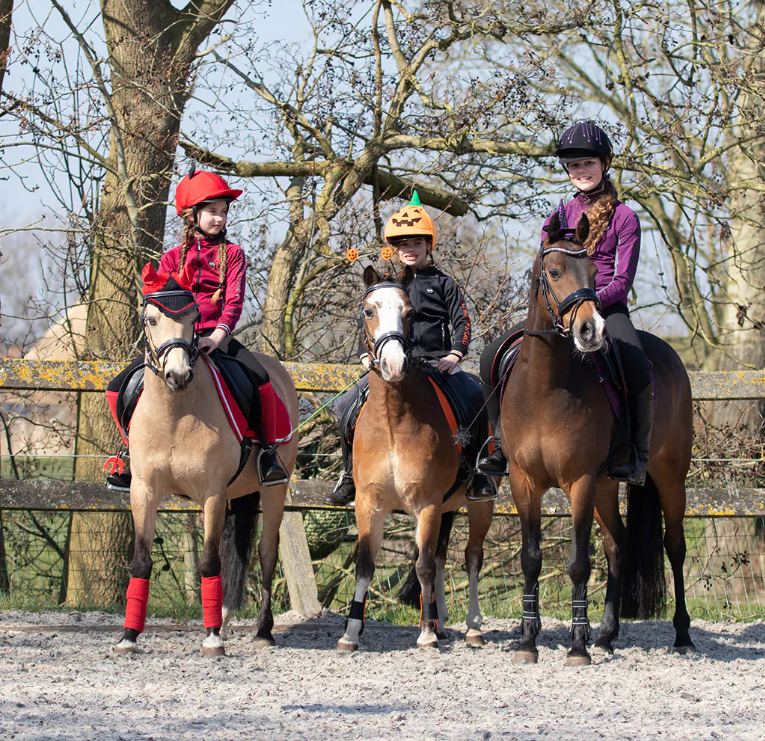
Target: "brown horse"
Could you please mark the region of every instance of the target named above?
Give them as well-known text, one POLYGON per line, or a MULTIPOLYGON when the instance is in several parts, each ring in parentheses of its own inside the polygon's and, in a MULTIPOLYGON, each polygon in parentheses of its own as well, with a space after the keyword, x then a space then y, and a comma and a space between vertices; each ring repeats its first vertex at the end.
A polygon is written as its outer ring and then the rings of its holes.
POLYGON ((583 247, 590 226, 584 215, 574 235, 562 231, 556 213, 534 266, 526 327, 515 369, 511 373, 502 403, 502 445, 508 460, 512 493, 522 524, 522 567, 524 575, 522 638, 514 662, 537 662, 536 637, 540 628, 538 594, 542 555, 540 544, 541 502, 547 489, 558 485, 570 497, 573 532, 568 572, 573 583, 571 645, 567 660, 568 665, 590 664, 587 648, 590 632, 587 614, 587 585, 590 574, 589 543, 594 514, 603 531, 608 565, 608 575, 604 614, 596 646, 612 654, 612 641, 618 635, 620 598, 623 591, 622 616, 647 618, 662 612, 666 594, 662 545, 661 512, 665 522, 664 544, 674 575, 676 610, 673 621, 676 632, 675 648, 682 652, 693 649, 684 595, 683 566, 686 550, 683 527, 686 499, 685 480, 690 464, 692 440, 692 406, 690 382, 680 359, 667 343, 643 331, 639 337, 653 366, 658 400, 652 433, 647 481, 644 487, 629 486, 628 526, 623 525, 618 506, 618 483, 600 475, 617 424, 596 372, 588 365, 587 354, 598 350, 604 342, 604 323, 594 289, 595 267, 583 247))
MULTIPOLYGON (((204 618, 207 635, 202 645, 202 654, 219 655, 224 653, 222 630, 244 595, 249 544, 255 526, 260 488, 254 450, 241 474, 229 485, 240 465, 240 447, 217 393, 208 361, 197 362, 196 310, 180 316, 168 316, 153 303, 145 300, 142 316, 147 343, 147 366, 143 393, 131 421, 130 436, 132 479, 129 499, 136 533, 124 634, 115 649, 118 653, 135 653, 145 617, 157 508, 166 493, 188 497, 202 507, 204 515, 204 544, 200 564, 204 618)), ((271 597, 272 582, 278 554, 279 532, 287 489, 286 483, 265 488, 262 504, 263 520, 259 551, 262 574, 262 597, 255 647, 273 645, 271 597)), ((293 431, 297 426, 298 402, 292 379, 280 363, 270 357, 258 355, 276 390, 286 406, 293 431)), ((281 461, 288 473, 294 468, 298 442, 296 433, 277 450, 281 461)))
POLYGON ((460 461, 453 434, 434 390, 425 373, 407 357, 412 308, 406 288, 414 275, 408 267, 398 277, 399 283, 384 281, 373 268, 367 267, 364 273, 366 291, 363 301, 364 331, 374 363, 370 378, 368 399, 357 422, 353 445, 354 477, 356 484, 356 513, 359 547, 356 569, 356 588, 345 633, 338 643, 337 650, 350 651, 356 650, 363 625, 365 599, 375 570, 374 560, 382 539, 384 521, 388 513, 399 509, 417 518, 416 541, 418 552, 415 568, 421 591, 422 609, 417 647, 438 647, 438 637, 445 637, 443 626, 447 619, 444 589, 444 565, 448 538, 438 536, 442 528, 442 515, 467 505, 469 521, 469 537, 466 554, 470 598, 466 640, 470 645, 482 645, 481 619, 478 601, 478 576, 483 562, 483 543, 492 519, 493 501, 467 501, 465 484, 444 502, 444 496, 456 480, 460 461))

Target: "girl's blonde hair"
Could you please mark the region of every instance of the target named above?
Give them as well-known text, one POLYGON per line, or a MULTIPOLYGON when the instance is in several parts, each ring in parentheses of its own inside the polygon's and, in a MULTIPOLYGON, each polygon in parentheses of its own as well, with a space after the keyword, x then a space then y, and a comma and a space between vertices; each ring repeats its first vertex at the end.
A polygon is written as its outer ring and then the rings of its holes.
POLYGON ((614 185, 608 176, 604 175, 602 191, 587 209, 587 214, 590 224, 590 230, 584 246, 587 250, 588 255, 592 255, 598 243, 608 228, 618 202, 618 195, 614 185))
MULTIPOLYGON (((195 230, 195 221, 193 208, 186 208, 180 214, 183 219, 184 224, 183 228, 179 261, 178 273, 182 273, 184 268, 188 249, 190 246, 199 241, 199 237, 195 230)), ((218 266, 219 286, 217 290, 213 295, 211 299, 215 304, 221 301, 222 291, 224 285, 227 266, 227 247, 229 243, 225 235, 220 235, 218 238, 219 247, 218 258, 218 266)))

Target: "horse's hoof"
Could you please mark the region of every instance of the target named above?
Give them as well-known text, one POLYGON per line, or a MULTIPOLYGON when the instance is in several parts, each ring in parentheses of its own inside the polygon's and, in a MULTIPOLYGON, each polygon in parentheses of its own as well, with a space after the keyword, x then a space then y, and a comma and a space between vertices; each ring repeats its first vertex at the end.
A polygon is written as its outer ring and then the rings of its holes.
POLYGON ((596 651, 602 652, 608 655, 613 656, 614 652, 613 646, 609 640, 599 640, 593 645, 593 650, 596 651))
POLYGON ((210 657, 219 656, 223 656, 226 654, 224 646, 203 646, 201 649, 201 655, 210 657))
POLYGON ((450 637, 449 636, 446 630, 442 630, 444 631, 436 632, 436 637, 440 640, 446 640, 450 637))
POLYGON ((589 654, 585 652, 584 654, 573 654, 573 656, 570 652, 566 659, 565 665, 569 667, 585 666, 589 666, 592 662, 591 658, 589 654))
POLYGON ((255 650, 259 650, 275 646, 275 641, 272 636, 263 636, 259 635, 255 637, 253 643, 253 647, 255 650))
POLYGON ((113 652, 118 655, 133 655, 139 653, 139 650, 136 642, 126 640, 122 640, 113 647, 113 652))
POLYGON ((538 661, 538 649, 519 649, 513 654, 512 663, 517 664, 536 664, 538 661))
POLYGON ((485 645, 485 640, 483 635, 480 630, 472 629, 468 629, 465 639, 467 645, 475 647, 481 647, 485 645))
POLYGON ((422 639, 418 638, 417 643, 417 649, 439 649, 439 644, 438 640, 435 636, 433 637, 429 637, 422 639))
POLYGON ((347 641, 341 638, 338 642, 336 649, 339 652, 353 652, 358 650, 358 644, 347 641))
POLYGON ((697 650, 694 644, 689 645, 679 646, 674 646, 669 649, 669 653, 680 655, 688 655, 696 653, 697 650))

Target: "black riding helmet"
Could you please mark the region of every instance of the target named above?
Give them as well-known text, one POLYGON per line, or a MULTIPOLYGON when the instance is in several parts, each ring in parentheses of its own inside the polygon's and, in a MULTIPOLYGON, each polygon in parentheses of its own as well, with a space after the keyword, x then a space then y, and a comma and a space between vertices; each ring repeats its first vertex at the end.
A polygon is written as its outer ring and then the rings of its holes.
POLYGON ((565 131, 560 140, 556 150, 556 155, 563 166, 567 168, 569 163, 593 157, 608 159, 613 155, 613 149, 609 138, 604 130, 591 121, 584 121, 574 125, 565 131))

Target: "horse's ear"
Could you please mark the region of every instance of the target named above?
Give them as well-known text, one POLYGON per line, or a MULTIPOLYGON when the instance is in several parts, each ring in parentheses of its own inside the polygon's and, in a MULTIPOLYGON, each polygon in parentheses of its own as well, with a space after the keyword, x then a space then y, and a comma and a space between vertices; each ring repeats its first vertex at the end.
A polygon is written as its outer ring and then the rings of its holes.
POLYGON ((559 241, 561 236, 561 226, 560 219, 557 209, 552 215, 546 228, 548 245, 559 241))
POLYGON ((372 265, 366 267, 364 271, 363 276, 364 283, 366 288, 368 288, 375 284, 380 282, 381 278, 372 265))
POLYGON ((414 272, 411 266, 406 265, 399 273, 398 276, 398 282, 404 286, 408 287, 413 280, 414 276, 414 272))
POLYGON ((588 218, 586 214, 582 214, 582 215, 576 229, 576 236, 577 240, 583 244, 585 243, 589 234, 590 230, 590 223, 588 218))

